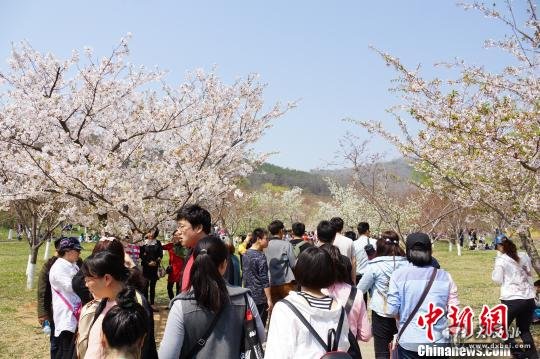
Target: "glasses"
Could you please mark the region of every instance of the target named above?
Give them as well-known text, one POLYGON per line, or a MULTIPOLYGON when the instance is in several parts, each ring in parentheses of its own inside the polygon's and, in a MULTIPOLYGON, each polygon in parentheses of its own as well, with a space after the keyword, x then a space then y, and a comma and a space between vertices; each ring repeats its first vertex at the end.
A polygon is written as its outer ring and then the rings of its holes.
POLYGON ((177 230, 178 232, 182 232, 188 230, 193 228, 189 225, 179 225, 177 230))

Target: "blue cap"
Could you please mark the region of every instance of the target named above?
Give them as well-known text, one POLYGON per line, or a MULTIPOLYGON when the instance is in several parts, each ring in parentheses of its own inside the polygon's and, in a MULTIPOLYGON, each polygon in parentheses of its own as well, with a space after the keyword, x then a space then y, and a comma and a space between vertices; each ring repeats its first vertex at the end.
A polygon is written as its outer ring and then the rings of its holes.
POLYGON ((503 244, 501 243, 505 240, 508 240, 508 237, 504 234, 500 234, 496 236, 495 241, 495 245, 496 245, 503 244))

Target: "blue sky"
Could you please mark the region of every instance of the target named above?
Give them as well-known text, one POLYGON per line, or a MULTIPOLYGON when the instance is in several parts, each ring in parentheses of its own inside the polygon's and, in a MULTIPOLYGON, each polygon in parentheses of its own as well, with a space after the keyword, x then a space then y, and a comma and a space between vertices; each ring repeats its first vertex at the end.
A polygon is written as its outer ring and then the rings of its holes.
MULTIPOLYGON (((260 74, 261 81, 268 84, 264 100, 269 104, 279 101, 300 100, 297 107, 278 120, 256 146, 256 150, 264 152, 279 152, 268 161, 282 166, 305 170, 324 167, 334 160, 340 139, 349 131, 363 139, 370 137, 363 130, 341 120, 347 118, 381 120, 394 129, 392 121, 385 110, 399 101, 388 90, 395 75, 368 46, 373 45, 402 59, 405 64, 414 66, 421 63, 427 76, 436 75, 432 63, 457 57, 498 70, 509 59, 500 51, 482 49, 483 41, 488 38, 502 38, 506 28, 474 11, 465 11, 450 0, 368 1, 203 1, 53 1, 21 1, 4 1, 0 5, 0 68, 5 69, 12 42, 27 40, 39 51, 55 53, 59 57, 69 56, 71 50, 91 46, 97 55, 107 55, 127 32, 134 34, 130 44, 132 62, 169 70, 169 83, 181 83, 187 71, 199 68, 210 70, 215 64, 221 78, 227 83, 253 72, 260 74)), ((378 139, 374 139, 370 147, 375 152, 386 152, 391 157, 397 155, 393 149, 378 139)))

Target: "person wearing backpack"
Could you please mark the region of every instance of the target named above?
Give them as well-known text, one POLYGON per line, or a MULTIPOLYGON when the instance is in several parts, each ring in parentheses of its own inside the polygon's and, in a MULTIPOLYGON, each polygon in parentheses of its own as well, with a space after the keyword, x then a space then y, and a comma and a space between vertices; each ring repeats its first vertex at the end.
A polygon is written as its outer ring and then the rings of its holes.
POLYGON ((293 247, 293 250, 296 257, 298 257, 301 252, 306 249, 313 245, 303 238, 305 234, 305 224, 298 222, 292 223, 292 227, 293 239, 289 241, 293 247))
POLYGON ((368 314, 362 296, 362 292, 347 282, 350 276, 350 269, 348 269, 344 260, 348 258, 341 255, 339 249, 335 246, 329 243, 325 243, 320 248, 328 252, 332 258, 336 272, 335 282, 330 286, 321 292, 333 297, 345 308, 350 329, 349 334, 349 341, 351 346, 347 352, 354 358, 361 358, 359 341, 367 342, 371 338, 372 334, 371 325, 368 318, 368 314))
POLYGON ((418 345, 423 344, 434 344, 445 345, 450 343, 447 314, 449 305, 459 306, 459 302, 457 294, 457 288, 450 274, 444 270, 432 267, 432 245, 429 236, 424 233, 417 232, 408 235, 406 241, 406 255, 410 264, 396 270, 391 274, 387 298, 388 313, 398 319, 397 354, 399 359, 422 359, 418 352, 418 345), (428 313, 430 304, 445 311, 442 316, 433 326, 433 341, 427 339, 427 328, 418 326, 418 318, 428 313))
POLYGON ((268 226, 268 230, 271 235, 269 239, 268 246, 265 253, 270 277, 270 284, 271 302, 274 303, 286 297, 289 292, 296 289, 296 284, 293 270, 296 262, 296 257, 291 243, 283 239, 285 229, 282 221, 278 220, 273 220, 268 226))
POLYGON ((220 238, 210 235, 198 241, 193 252, 193 263, 190 276, 190 289, 176 297, 170 302, 170 310, 159 351, 159 359, 196 358, 240 358, 242 350, 242 338, 244 338, 244 324, 249 309, 255 322, 255 330, 261 343, 264 342, 265 335, 263 326, 256 306, 250 295, 248 289, 229 286, 223 277, 227 267, 228 249, 220 238))
POLYGON ((302 289, 298 292, 292 290, 285 299, 276 303, 271 316, 266 348, 265 358, 320 358, 329 352, 341 351, 340 355, 351 358, 346 353, 350 346, 348 339, 349 326, 344 309, 336 299, 322 293, 321 289, 331 286, 335 281, 335 271, 332 259, 328 253, 321 248, 311 247, 301 253, 296 263, 295 272, 296 279, 302 289))
POLYGON ((408 265, 405 253, 399 246, 399 237, 397 233, 393 231, 385 231, 377 241, 376 246, 377 256, 369 262, 362 278, 358 284, 358 289, 362 292, 369 292, 371 299, 369 303, 369 307, 372 312, 372 329, 374 340, 374 352, 377 359, 385 359, 389 358, 389 345, 392 341, 393 337, 397 332, 397 327, 395 318, 388 312, 387 297, 389 283, 391 275, 395 270, 408 265))

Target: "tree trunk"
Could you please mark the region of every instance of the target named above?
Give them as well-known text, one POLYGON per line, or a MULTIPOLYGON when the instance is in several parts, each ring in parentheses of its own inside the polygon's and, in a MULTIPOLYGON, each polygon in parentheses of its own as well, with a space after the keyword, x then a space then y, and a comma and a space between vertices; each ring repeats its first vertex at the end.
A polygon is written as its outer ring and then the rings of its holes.
POLYGON ((462 255, 462 248, 460 244, 458 243, 456 244, 457 248, 457 255, 460 256, 462 255))
POLYGON ((49 239, 46 244, 46 246, 44 256, 44 260, 47 260, 49 257, 50 249, 51 239, 49 239))
POLYGON ((449 252, 452 252, 453 246, 453 244, 451 240, 449 240, 449 252))
POLYGON ((27 290, 32 290, 33 288, 34 277, 35 273, 35 269, 37 261, 37 257, 39 248, 39 246, 33 246, 31 249, 31 254, 29 255, 29 259, 26 273, 27 277, 27 290))
POLYGON ((538 275, 540 275, 540 256, 533 242, 529 229, 519 232, 519 236, 523 247, 527 253, 531 260, 533 268, 534 268, 538 275))

